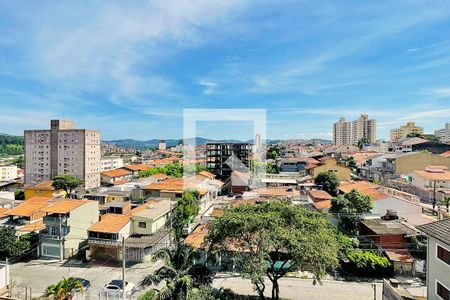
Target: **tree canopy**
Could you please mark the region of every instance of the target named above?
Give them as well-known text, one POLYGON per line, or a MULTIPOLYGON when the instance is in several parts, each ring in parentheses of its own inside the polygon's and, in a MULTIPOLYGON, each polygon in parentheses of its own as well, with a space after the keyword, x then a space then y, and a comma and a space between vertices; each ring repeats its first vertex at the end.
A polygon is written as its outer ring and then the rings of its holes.
POLYGON ((156 167, 151 169, 145 170, 139 172, 139 177, 147 177, 152 176, 152 175, 161 173, 171 177, 179 178, 184 176, 185 175, 191 175, 197 173, 198 173, 207 169, 205 166, 195 165, 197 166, 190 166, 186 167, 186 171, 183 165, 177 162, 175 163, 169 164, 162 166, 156 167), (185 170, 187 174, 183 174, 185 173, 185 170))
POLYGON ((336 175, 337 174, 331 173, 333 172, 325 171, 327 172, 322 172, 317 175, 314 181, 316 185, 321 186, 323 190, 327 192, 331 195, 333 196, 337 195, 340 182, 336 175))
POLYGON ((199 202, 199 196, 198 192, 194 191, 185 191, 182 196, 177 202, 177 206, 173 222, 173 227, 174 233, 176 240, 180 239, 182 235, 182 229, 192 221, 198 213, 200 209, 199 202))
POLYGON ((265 287, 264 276, 267 276, 272 283, 272 299, 279 299, 279 289, 278 280, 284 276, 287 272, 299 270, 312 272, 319 281, 325 274, 327 269, 337 266, 337 255, 339 247, 336 230, 321 213, 308 211, 298 205, 292 205, 290 201, 272 201, 267 203, 253 205, 249 204, 240 205, 225 209, 222 217, 214 220, 209 226, 206 240, 210 247, 210 252, 216 252, 233 250, 233 258, 241 269, 243 277, 250 279, 259 295, 263 300, 265 287))
POLYGON ((23 237, 17 238, 14 233, 16 232, 14 227, 6 226, 2 226, 0 229, 0 258, 3 259, 7 257, 16 257, 21 256, 27 253, 30 249, 30 242, 23 237))
POLYGON ((74 293, 78 291, 83 292, 83 286, 79 280, 73 277, 67 277, 69 278, 64 278, 57 283, 53 285, 48 286, 46 290, 47 295, 49 299, 68 300, 74 299, 73 298, 74 293))
POLYGON ((373 206, 373 202, 371 197, 363 194, 358 191, 354 189, 348 193, 334 197, 331 201, 331 205, 330 212, 340 214, 341 220, 341 229, 348 234, 355 235, 358 228, 358 225, 360 221, 360 214, 369 214, 373 206))
POLYGON ((69 175, 60 175, 53 178, 52 186, 56 189, 61 189, 65 191, 66 193, 66 197, 70 198, 71 195, 74 189, 80 186, 84 183, 84 180, 76 178, 75 176, 69 175))
POLYGON ((2 134, 0 134, 0 156, 15 155, 20 155, 24 153, 23 148, 23 141, 24 141, 22 136, 14 136, 2 134))

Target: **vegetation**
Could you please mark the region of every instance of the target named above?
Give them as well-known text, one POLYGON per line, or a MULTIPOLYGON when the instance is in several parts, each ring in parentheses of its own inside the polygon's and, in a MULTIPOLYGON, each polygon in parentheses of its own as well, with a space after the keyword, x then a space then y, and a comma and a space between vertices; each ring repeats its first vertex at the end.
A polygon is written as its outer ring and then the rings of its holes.
POLYGON ((329 193, 330 195, 335 196, 338 194, 338 189, 340 182, 336 175, 336 174, 333 173, 328 171, 327 172, 323 172, 319 173, 315 180, 314 179, 316 185, 321 186, 323 190, 329 193))
POLYGON ((157 298, 157 291, 152 289, 149 289, 143 294, 138 297, 138 300, 156 300, 157 298))
POLYGON ((408 133, 406 137, 408 138, 412 138, 421 137, 422 135, 420 133, 416 132, 410 132, 412 133, 408 133))
MULTIPOLYGON (((162 166, 146 170, 140 171, 139 173, 139 177, 148 177, 157 174, 161 173, 166 175, 172 177, 178 178, 183 177, 185 171, 183 165, 177 162, 175 163, 169 164, 162 166)), ((189 166, 185 169, 187 169, 187 174, 185 175, 198 173, 208 169, 204 166, 196 165, 195 167, 193 166, 189 166)))
POLYGON ((277 145, 275 145, 271 147, 267 150, 266 157, 268 159, 274 159, 274 160, 280 157, 280 152, 281 148, 277 145))
POLYGON ((194 249, 179 241, 175 248, 165 248, 158 251, 152 257, 153 262, 164 260, 164 265, 153 273, 144 277, 140 283, 141 286, 146 287, 152 285, 158 285, 165 281, 165 286, 159 290, 155 290, 156 299, 190 299, 189 296, 193 288, 198 288, 204 285, 208 285, 212 283, 213 273, 204 271, 208 269, 203 266, 195 265, 195 260, 198 259, 198 252, 194 249))
POLYGON ((354 235, 357 233, 361 214, 369 214, 373 206, 373 202, 370 196, 365 195, 354 189, 351 191, 343 195, 339 195, 333 198, 332 197, 330 212, 333 213, 339 214, 338 216, 341 220, 340 226, 341 230, 347 234, 354 235))
POLYGON ((25 200, 25 194, 24 190, 16 190, 15 193, 15 200, 25 200))
POLYGON ((64 300, 69 300, 73 299, 74 294, 79 291, 83 293, 83 286, 80 281, 72 277, 68 277, 61 280, 56 284, 48 286, 46 290, 47 299, 64 300))
POLYGON ((254 205, 246 204, 225 209, 222 217, 213 221, 208 228, 207 242, 211 245, 210 249, 211 253, 218 253, 223 250, 228 250, 230 246, 237 250, 233 252, 233 259, 240 269, 243 277, 250 279, 260 298, 264 299, 265 284, 264 279, 266 275, 272 283, 272 299, 279 299, 279 279, 285 276, 287 272, 300 270, 313 272, 316 280, 320 280, 325 274, 327 269, 337 266, 337 255, 339 247, 336 235, 336 230, 321 213, 308 211, 300 206, 293 206, 290 201, 278 201, 254 205))
POLYGON ((52 186, 56 189, 60 190, 64 190, 66 193, 66 198, 70 198, 74 189, 80 186, 84 183, 84 180, 76 178, 75 176, 69 175, 60 175, 53 178, 52 186))
POLYGON ((354 156, 351 156, 345 159, 347 166, 353 169, 357 167, 356 162, 353 157, 354 156))
POLYGON ((0 134, 0 156, 21 155, 24 153, 23 146, 23 141, 24 143, 23 137, 19 136, 14 136, 2 134, 0 134))
POLYGON ((347 255, 347 261, 343 268, 350 273, 357 276, 374 277, 380 277, 387 276, 391 271, 391 265, 388 259, 384 256, 378 254, 374 251, 368 250, 350 250, 347 255))
POLYGON ((447 212, 450 212, 449 208, 450 204, 450 197, 446 196, 444 196, 441 201, 442 204, 445 205, 447 212))
POLYGON ((358 139, 357 146, 360 150, 364 147, 365 143, 366 145, 369 141, 368 142, 367 138, 361 138, 359 141, 358 139))
POLYGON ((197 215, 200 209, 199 202, 199 196, 198 192, 194 191, 185 191, 182 196, 178 201, 176 210, 173 222, 173 227, 175 238, 177 241, 181 239, 182 235, 182 229, 190 223, 197 215))
POLYGON ((269 162, 264 162, 252 161, 251 164, 251 169, 254 174, 258 174, 260 172, 264 172, 270 174, 278 174, 279 172, 278 167, 275 163, 268 161, 269 162))
POLYGON ((4 260, 5 258, 14 257, 18 257, 22 256, 27 253, 30 249, 30 243, 27 239, 27 236, 23 236, 18 239, 15 235, 16 231, 14 227, 6 226, 2 226, 0 229, 0 259, 4 260))

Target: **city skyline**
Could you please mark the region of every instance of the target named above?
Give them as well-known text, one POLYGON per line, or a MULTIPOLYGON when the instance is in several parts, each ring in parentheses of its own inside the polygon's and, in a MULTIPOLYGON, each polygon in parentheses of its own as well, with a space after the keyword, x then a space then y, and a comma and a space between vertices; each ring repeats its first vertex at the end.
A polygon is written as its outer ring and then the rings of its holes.
MULTIPOLYGON (((231 1, 216 3, 210 1, 178 2, 160 4, 151 2, 78 4, 0 2, 0 53, 3 58, 0 63, 1 132, 21 135, 24 129, 45 129, 50 119, 73 119, 79 127, 101 130, 103 140, 131 138, 142 140, 157 138, 180 138, 182 134, 182 113, 184 108, 267 108, 268 139, 319 138, 332 140, 332 125, 342 117, 351 120, 364 113, 377 120, 377 138, 389 140, 389 130, 413 120, 428 133, 444 127, 450 113, 449 58, 450 40, 446 31, 450 23, 450 14, 444 1, 436 2, 431 6, 427 1, 363 4, 350 1, 343 4, 335 1, 319 4, 311 1, 258 5, 258 11, 247 1, 231 1)), ((250 133, 235 125, 210 124, 203 127, 202 137, 248 139, 250 133)))

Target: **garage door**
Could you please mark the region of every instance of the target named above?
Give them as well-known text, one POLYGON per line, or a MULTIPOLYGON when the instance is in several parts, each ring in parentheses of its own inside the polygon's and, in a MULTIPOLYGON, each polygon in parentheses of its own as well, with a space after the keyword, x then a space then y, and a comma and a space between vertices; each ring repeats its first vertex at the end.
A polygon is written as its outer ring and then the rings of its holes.
POLYGON ((47 244, 43 244, 42 247, 42 256, 49 257, 59 258, 60 256, 60 250, 59 246, 55 245, 47 244))

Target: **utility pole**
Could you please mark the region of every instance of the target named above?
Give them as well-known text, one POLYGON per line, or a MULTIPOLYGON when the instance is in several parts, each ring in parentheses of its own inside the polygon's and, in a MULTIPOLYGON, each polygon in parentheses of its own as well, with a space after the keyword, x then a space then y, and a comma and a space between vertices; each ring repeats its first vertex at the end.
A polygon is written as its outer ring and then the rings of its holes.
POLYGON ((122 299, 125 300, 126 300, 126 293, 125 289, 126 285, 125 280, 125 269, 126 263, 125 254, 125 238, 126 237, 122 236, 122 293, 122 299))
POLYGON ((372 286, 373 286, 374 296, 374 300, 377 300, 376 295, 376 283, 373 283, 372 286))
POLYGON ((62 219, 60 215, 59 217, 59 236, 60 252, 60 262, 64 261, 63 260, 63 257, 64 253, 63 255, 64 250, 63 248, 62 231, 62 219))

